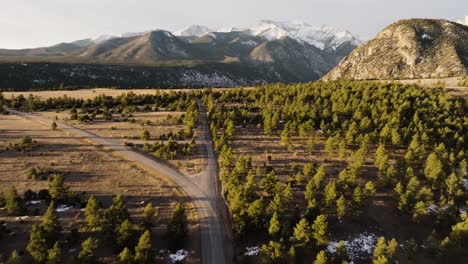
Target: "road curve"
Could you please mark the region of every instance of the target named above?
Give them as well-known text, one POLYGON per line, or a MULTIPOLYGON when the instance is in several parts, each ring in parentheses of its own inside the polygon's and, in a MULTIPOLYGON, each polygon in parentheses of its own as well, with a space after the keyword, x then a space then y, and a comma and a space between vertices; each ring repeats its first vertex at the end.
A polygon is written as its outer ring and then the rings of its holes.
MULTIPOLYGON (((214 159, 210 141, 206 131, 202 133, 202 143, 206 144, 208 159, 208 165, 203 176, 203 182, 206 183, 199 186, 193 182, 183 174, 166 165, 139 153, 119 143, 96 135, 79 128, 60 122, 56 122, 58 127, 90 140, 97 144, 119 153, 126 158, 133 161, 138 162, 170 178, 186 192, 192 199, 196 207, 199 219, 201 236, 202 260, 202 264, 222 264, 226 263, 222 237, 223 235, 216 209, 216 201, 217 197, 216 186, 217 168, 214 159)), ((9 109, 7 111, 11 113, 49 126, 54 120, 35 114, 23 112, 15 110, 9 109)), ((201 121, 202 128, 206 128, 207 126, 205 117, 201 121)))

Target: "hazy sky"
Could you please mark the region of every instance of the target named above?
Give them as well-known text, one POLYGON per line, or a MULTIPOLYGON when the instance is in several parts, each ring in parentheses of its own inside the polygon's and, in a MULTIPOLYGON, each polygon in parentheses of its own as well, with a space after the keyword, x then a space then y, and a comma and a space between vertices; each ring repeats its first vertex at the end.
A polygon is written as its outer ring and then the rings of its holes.
POLYGON ((456 21, 468 15, 468 1, 463 0, 271 0, 111 0, 3 0, 0 12, 0 48, 19 48, 43 46, 106 34, 119 35, 125 32, 135 32, 158 28, 170 30, 176 30, 192 24, 201 24, 214 27, 225 26, 244 27, 263 19, 280 20, 301 20, 315 25, 330 24, 344 28, 364 39, 368 39, 372 37, 385 26, 399 19, 416 17, 425 18, 443 18, 456 21))

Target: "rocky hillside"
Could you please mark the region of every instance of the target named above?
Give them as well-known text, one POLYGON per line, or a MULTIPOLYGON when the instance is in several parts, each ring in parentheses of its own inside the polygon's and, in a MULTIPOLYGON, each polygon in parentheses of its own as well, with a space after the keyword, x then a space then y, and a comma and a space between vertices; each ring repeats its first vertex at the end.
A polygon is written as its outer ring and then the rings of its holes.
POLYGON ((373 39, 355 49, 346 57, 334 69, 324 76, 321 80, 352 79, 362 80, 367 79, 404 79, 450 77, 466 75, 468 71, 468 27, 461 24, 444 20, 422 19, 411 19, 399 21, 387 27, 373 39))

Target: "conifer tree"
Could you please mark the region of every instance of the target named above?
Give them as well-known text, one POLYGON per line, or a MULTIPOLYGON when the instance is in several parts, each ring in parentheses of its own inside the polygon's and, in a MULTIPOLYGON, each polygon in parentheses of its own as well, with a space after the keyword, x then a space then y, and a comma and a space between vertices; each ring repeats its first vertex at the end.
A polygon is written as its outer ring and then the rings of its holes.
POLYGON ((55 242, 53 248, 49 249, 48 252, 47 260, 47 264, 57 264, 62 263, 61 260, 61 250, 60 250, 58 242, 55 242))
POLYGON ((141 236, 137 245, 135 248, 135 258, 136 262, 141 263, 153 263, 154 253, 152 249, 151 232, 147 229, 141 236))
POLYGON ((53 176, 52 181, 50 185, 50 192, 49 190, 52 199, 55 201, 61 201, 65 199, 66 195, 66 190, 64 186, 64 180, 65 180, 64 176, 60 174, 57 174, 53 176))
POLYGON ((428 157, 425 164, 424 170, 424 174, 428 180, 432 182, 436 181, 442 176, 443 172, 443 165, 436 153, 431 153, 428 157))
POLYGON ((90 237, 81 243, 82 250, 80 252, 78 256, 78 260, 83 263, 93 263, 95 262, 97 250, 99 246, 99 240, 95 238, 90 237))
POLYGON ((304 218, 302 218, 297 224, 293 231, 293 236, 291 240, 297 244, 295 245, 302 246, 308 246, 312 238, 311 228, 309 222, 304 218))
POLYGON ((158 213, 156 209, 152 206, 152 203, 148 203, 145 207, 144 209, 143 216, 143 225, 148 229, 154 226, 157 216, 158 218, 158 213))
POLYGON ((320 246, 327 245, 328 243, 328 239, 327 234, 328 224, 326 218, 326 216, 322 214, 317 217, 314 222, 312 226, 312 233, 314 240, 315 238, 316 245, 320 246))
POLYGON ((277 212, 274 212, 274 213, 269 223, 269 227, 268 231, 269 233, 272 237, 276 237, 279 233, 281 229, 281 226, 279 221, 277 212))
POLYGON ((117 229, 116 235, 117 233, 116 241, 119 248, 121 248, 127 245, 134 232, 134 230, 133 226, 128 219, 127 219, 123 221, 117 229))
POLYGON ((32 230, 30 234, 30 238, 28 244, 26 248, 27 250, 35 261, 39 263, 43 263, 47 258, 48 254, 47 250, 48 250, 46 239, 44 232, 40 226, 36 224, 32 225, 32 230))
POLYGON ((128 247, 125 247, 119 255, 119 259, 120 263, 125 264, 129 264, 133 263, 134 259, 134 257, 128 247))
POLYGON ((343 195, 341 195, 339 199, 336 201, 337 211, 337 215, 340 220, 341 220, 345 217, 346 213, 346 203, 345 199, 343 195))
POLYGON ((381 256, 385 256, 385 255, 387 251, 387 244, 385 238, 386 237, 380 237, 378 240, 373 253, 373 258, 374 260, 381 256))
POLYGON ((101 225, 101 222, 99 210, 99 205, 94 195, 91 195, 88 199, 84 212, 85 216, 85 220, 89 229, 92 230, 99 229, 101 225))
POLYGON ((53 243, 57 240, 59 233, 61 229, 56 210, 54 201, 53 203, 52 201, 48 207, 47 211, 45 213, 42 217, 42 222, 40 225, 44 233, 44 235, 48 244, 52 244, 53 243))
POLYGON ((326 184, 324 197, 325 199, 325 205, 329 208, 335 203, 336 195, 337 197, 336 190, 336 185, 334 181, 332 181, 327 184, 327 186, 326 184))
POLYGON ((325 251, 324 252, 323 250, 319 252, 316 257, 315 262, 314 260, 313 264, 327 264, 327 259, 325 251))
MULTIPOLYGON (((18 250, 13 250, 12 252, 6 261, 5 264, 19 264, 23 263, 21 261, 22 258, 19 255, 17 251, 18 250)), ((3 108, 0 108, 0 112, 2 109, 3 108)))

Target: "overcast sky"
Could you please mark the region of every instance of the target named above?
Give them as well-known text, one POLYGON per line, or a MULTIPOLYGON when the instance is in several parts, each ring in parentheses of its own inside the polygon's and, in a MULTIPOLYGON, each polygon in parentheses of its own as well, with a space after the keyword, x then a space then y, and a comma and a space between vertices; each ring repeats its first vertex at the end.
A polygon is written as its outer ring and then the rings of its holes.
POLYGON ((0 10, 0 48, 19 48, 45 46, 53 44, 107 34, 116 35, 126 32, 135 32, 156 29, 176 30, 194 24, 200 24, 214 27, 229 26, 244 27, 264 19, 285 21, 290 20, 300 20, 314 25, 329 24, 344 28, 364 39, 368 39, 372 37, 385 26, 401 18, 443 18, 455 21, 461 19, 468 14, 468 1, 464 0, 273 0, 107 0, 2 0, 2 6, 0 10))

